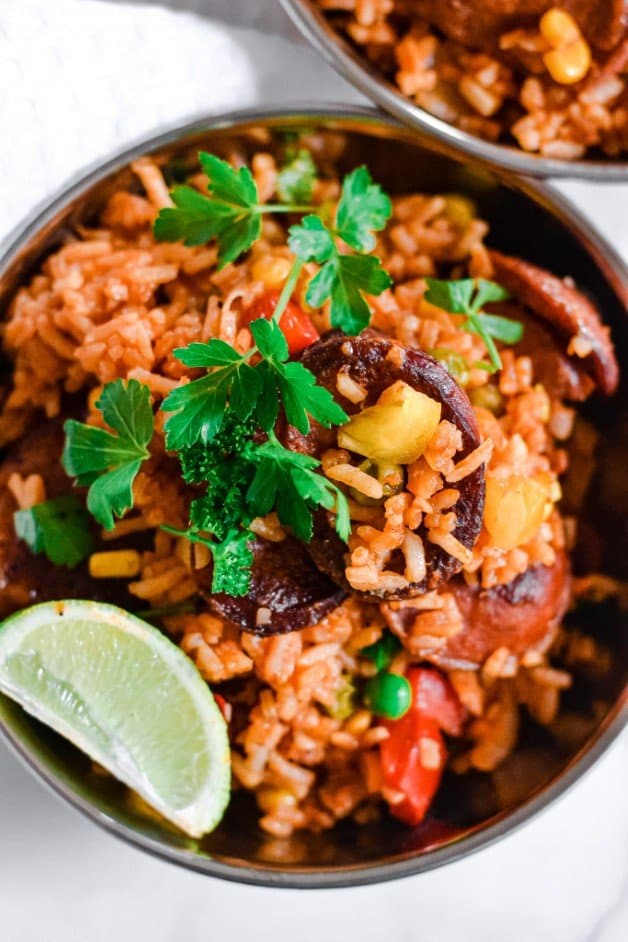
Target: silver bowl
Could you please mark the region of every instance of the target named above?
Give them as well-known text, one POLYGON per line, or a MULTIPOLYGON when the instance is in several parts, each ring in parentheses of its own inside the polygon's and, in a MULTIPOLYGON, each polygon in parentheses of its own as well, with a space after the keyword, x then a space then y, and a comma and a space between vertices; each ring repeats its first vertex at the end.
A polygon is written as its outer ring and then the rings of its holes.
POLYGON ((312 0, 280 0, 281 4, 305 37, 331 65, 369 99, 410 127, 429 135, 441 146, 445 153, 461 152, 488 166, 498 167, 536 177, 566 177, 608 182, 628 181, 628 160, 593 159, 568 161, 534 155, 509 145, 491 143, 458 128, 436 117, 418 106, 405 96, 360 54, 333 26, 312 0))
MULTIPOLYGON (((260 832, 250 797, 238 791, 220 828, 201 841, 192 840, 138 809, 130 800, 128 791, 107 777, 94 775, 87 758, 8 700, 0 697, 0 734, 40 781, 97 824, 135 846, 187 868, 236 882, 302 888, 368 884, 423 872, 461 858, 502 838, 553 802, 587 771, 616 737, 628 719, 628 652, 621 648, 622 626, 600 617, 613 651, 613 668, 608 677, 578 681, 571 709, 578 718, 579 735, 565 743, 531 730, 515 754, 515 767, 497 790, 492 776, 451 777, 435 809, 442 824, 429 823, 411 832, 390 820, 358 828, 346 823, 323 835, 298 834, 287 840, 272 839, 260 832)), ((116 183, 130 180, 129 162, 144 153, 180 155, 202 147, 219 152, 235 139, 245 148, 259 146, 260 131, 271 136, 283 130, 308 128, 346 135, 347 144, 338 162, 342 171, 366 160, 375 178, 393 192, 418 190, 468 193, 491 224, 494 243, 547 265, 560 274, 574 272, 583 288, 599 302, 621 346, 628 347, 628 272, 614 251, 568 202, 548 186, 516 178, 504 171, 488 172, 465 159, 441 157, 431 139, 424 139, 367 109, 304 109, 298 112, 233 114, 220 119, 206 118, 143 140, 83 176, 28 219, 0 250, 0 317, 15 291, 79 221, 92 218, 116 183)), ((621 542, 628 536, 628 507, 617 506, 617 481, 601 488, 602 504, 590 509, 602 523, 616 562, 628 559, 621 542)), ((617 448, 621 397, 592 410, 610 448, 617 448)), ((625 496, 625 462, 612 463, 621 471, 625 496)))

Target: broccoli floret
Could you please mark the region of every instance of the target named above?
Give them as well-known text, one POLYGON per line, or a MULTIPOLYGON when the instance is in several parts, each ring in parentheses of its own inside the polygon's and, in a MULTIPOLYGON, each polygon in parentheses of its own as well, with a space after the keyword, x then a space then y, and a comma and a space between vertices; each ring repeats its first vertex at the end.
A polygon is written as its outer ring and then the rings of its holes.
POLYGON ((190 508, 190 523, 200 531, 211 533, 219 540, 225 539, 227 532, 240 524, 247 525, 253 517, 248 513, 246 495, 255 473, 255 466, 241 459, 233 458, 206 472, 207 491, 204 495, 192 501, 190 508))
POLYGON ((245 596, 249 591, 251 576, 251 569, 254 557, 250 545, 255 536, 248 530, 230 530, 220 543, 207 543, 213 555, 213 564, 212 593, 223 592, 233 596, 245 596))
POLYGON ((198 442, 193 446, 181 450, 178 454, 185 483, 199 484, 222 478, 231 465, 234 458, 244 462, 253 450, 252 436, 256 426, 255 419, 238 420, 232 412, 227 412, 220 430, 208 444, 198 442))

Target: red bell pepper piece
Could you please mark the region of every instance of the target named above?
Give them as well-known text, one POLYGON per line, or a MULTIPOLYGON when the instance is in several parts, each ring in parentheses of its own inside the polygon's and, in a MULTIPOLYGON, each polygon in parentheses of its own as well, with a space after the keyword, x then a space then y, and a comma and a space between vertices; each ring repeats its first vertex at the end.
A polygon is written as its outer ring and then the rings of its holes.
POLYGON ((442 731, 452 735, 460 734, 466 713, 450 683, 440 672, 431 668, 413 668, 406 673, 412 689, 412 704, 407 713, 397 721, 383 721, 391 735, 381 743, 380 752, 384 781, 387 786, 404 794, 404 800, 391 806, 391 813, 410 826, 416 826, 422 821, 438 788, 447 759, 447 753, 442 731))
MULTIPOLYGON (((287 340, 290 355, 294 356, 306 349, 319 338, 319 334, 308 315, 302 309, 296 301, 290 299, 279 321, 279 326, 287 340)), ((247 313, 247 321, 249 322, 263 317, 267 319, 271 318, 279 298, 279 291, 267 291, 251 305, 247 313)))

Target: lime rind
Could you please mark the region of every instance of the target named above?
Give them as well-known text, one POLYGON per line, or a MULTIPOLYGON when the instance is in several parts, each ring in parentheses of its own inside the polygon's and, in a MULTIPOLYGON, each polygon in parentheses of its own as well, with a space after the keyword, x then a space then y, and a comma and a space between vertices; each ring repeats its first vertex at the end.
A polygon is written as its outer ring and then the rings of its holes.
POLYGON ((216 827, 229 800, 230 782, 229 744, 226 724, 204 680, 188 657, 154 627, 115 606, 89 601, 71 600, 39 604, 12 616, 0 625, 0 691, 19 703, 27 712, 57 731, 144 798, 153 807, 189 835, 197 838, 216 827))

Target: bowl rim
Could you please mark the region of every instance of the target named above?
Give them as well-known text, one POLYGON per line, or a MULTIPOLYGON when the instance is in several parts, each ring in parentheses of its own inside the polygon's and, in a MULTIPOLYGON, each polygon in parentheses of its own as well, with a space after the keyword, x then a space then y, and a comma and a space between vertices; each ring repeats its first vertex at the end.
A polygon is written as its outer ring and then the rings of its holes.
POLYGON ((448 147, 467 154, 490 168, 500 168, 536 177, 561 177, 610 183, 628 181, 628 160, 580 160, 569 161, 535 155, 506 144, 490 143, 435 116, 412 102, 374 69, 328 21, 321 10, 315 7, 311 0, 280 0, 281 5, 304 37, 332 67, 371 101, 410 127, 422 131, 448 147))
MULTIPOLYGON (((180 848, 171 847, 134 829, 91 803, 57 778, 0 717, 0 737, 26 768, 56 796, 109 833, 131 845, 184 868, 232 882, 260 886, 305 889, 339 888, 368 885, 416 875, 444 866, 491 845, 522 826, 567 792, 595 763, 628 724, 628 690, 626 686, 593 735, 559 772, 513 811, 508 809, 495 816, 488 825, 482 823, 443 847, 390 862, 343 865, 325 870, 303 867, 286 870, 272 864, 256 866, 228 863, 180 848)), ((349 130, 354 123, 356 132, 379 128, 405 140, 438 151, 438 147, 430 137, 408 130, 393 119, 368 107, 302 104, 296 107, 260 108, 233 111, 222 115, 207 115, 148 134, 116 150, 112 156, 81 171, 17 225, 0 246, 0 278, 38 232, 73 201, 103 179, 129 165, 136 158, 198 134, 243 129, 252 125, 281 126, 282 122, 321 124, 338 122, 349 130)), ((490 171, 499 181, 523 192, 552 213, 575 233, 621 302, 628 307, 628 267, 616 251, 573 204, 547 183, 520 177, 496 167, 490 171)))

